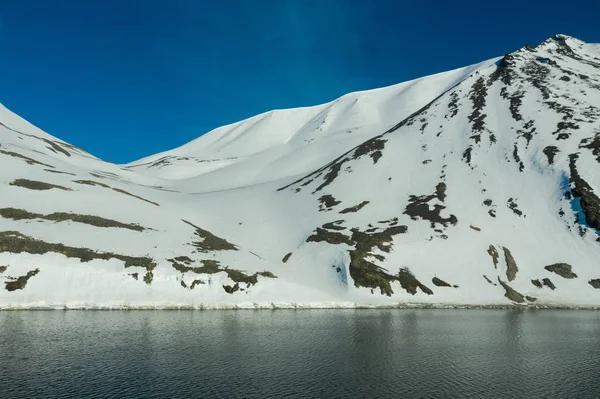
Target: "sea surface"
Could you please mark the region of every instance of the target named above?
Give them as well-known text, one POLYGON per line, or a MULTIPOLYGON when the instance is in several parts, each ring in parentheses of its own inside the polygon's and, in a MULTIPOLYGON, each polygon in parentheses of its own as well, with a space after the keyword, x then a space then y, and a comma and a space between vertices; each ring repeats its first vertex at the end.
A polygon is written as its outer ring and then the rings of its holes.
POLYGON ((0 398, 412 398, 600 398, 600 311, 514 310, 397 310, 296 310, 205 311, 0 311, 0 398))

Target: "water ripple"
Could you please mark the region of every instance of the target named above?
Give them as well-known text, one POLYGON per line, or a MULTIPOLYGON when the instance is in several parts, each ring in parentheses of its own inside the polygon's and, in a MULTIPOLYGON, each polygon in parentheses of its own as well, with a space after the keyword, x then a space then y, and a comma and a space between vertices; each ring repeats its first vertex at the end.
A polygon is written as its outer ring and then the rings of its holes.
POLYGON ((454 310, 278 310, 274 311, 46 311, 0 312, 0 398, 262 398, 389 398, 408 397, 431 398, 533 398, 600 397, 600 312, 584 311, 454 310))

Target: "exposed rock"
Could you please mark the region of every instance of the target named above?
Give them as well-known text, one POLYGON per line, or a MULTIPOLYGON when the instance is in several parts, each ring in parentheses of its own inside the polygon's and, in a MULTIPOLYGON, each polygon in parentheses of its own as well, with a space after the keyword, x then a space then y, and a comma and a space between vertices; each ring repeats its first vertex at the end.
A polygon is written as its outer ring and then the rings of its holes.
POLYGON ((553 290, 557 288, 555 286, 549 278, 544 278, 542 281, 543 285, 548 287, 553 290))
POLYGON ((518 209, 518 204, 517 204, 515 199, 511 198, 510 197, 507 203, 508 208, 512 210, 514 214, 515 214, 520 217, 524 217, 524 215, 522 211, 518 209))
POLYGON ((112 228, 123 228, 140 232, 147 229, 135 223, 125 223, 93 215, 86 215, 62 212, 57 212, 44 215, 45 214, 32 213, 22 209, 10 208, 0 208, 0 217, 7 219, 18 220, 27 220, 38 219, 57 222, 70 221, 89 225, 97 227, 112 228))
POLYGON ((593 279, 588 282, 592 287, 596 289, 600 289, 600 278, 598 279, 593 279))
POLYGON ((152 204, 159 207, 159 204, 137 195, 131 193, 127 191, 120 188, 112 187, 104 183, 99 182, 91 180, 75 180, 72 182, 79 184, 92 186, 96 186, 104 188, 110 189, 121 194, 127 195, 127 196, 138 199, 145 202, 152 204))
POLYGON ((484 279, 489 283, 492 285, 496 286, 497 284, 493 282, 485 275, 483 275, 484 279))
POLYGON ((58 189, 66 191, 72 191, 72 189, 62 186, 54 184, 32 180, 26 179, 17 179, 10 183, 11 186, 17 186, 32 190, 37 190, 42 191, 54 189, 58 189))
POLYGON ((319 210, 322 211, 326 211, 330 210, 335 206, 341 203, 341 201, 337 201, 332 195, 328 194, 321 196, 318 200, 320 204, 319 206, 319 210))
POLYGON ((600 199, 594 192, 592 188, 579 174, 576 166, 576 162, 578 158, 578 154, 571 154, 569 157, 570 161, 569 166, 570 166, 571 176, 570 178, 574 188, 572 190, 573 194, 576 198, 580 198, 580 204, 584 214, 587 224, 594 229, 600 229, 600 199))
POLYGON ((549 265, 544 267, 545 269, 549 271, 557 274, 566 279, 570 279, 577 278, 577 275, 573 272, 572 271, 572 266, 568 264, 564 263, 557 263, 555 264, 549 265))
POLYGON ((422 219, 430 222, 432 228, 435 228, 436 224, 440 224, 445 227, 449 224, 456 225, 458 221, 455 215, 451 215, 445 219, 441 215, 441 211, 447 208, 443 205, 435 204, 432 210, 428 202, 436 199, 443 203, 445 199, 446 184, 442 182, 436 186, 436 190, 434 194, 430 195, 416 196, 412 194, 409 198, 409 203, 406 207, 403 213, 409 216, 414 220, 422 219))
POLYGON ((27 253, 41 255, 51 252, 62 254, 70 258, 74 258, 78 259, 82 262, 88 262, 94 259, 99 259, 106 260, 114 258, 124 262, 126 267, 138 266, 145 268, 149 273, 156 267, 156 263, 152 258, 146 257, 137 257, 105 252, 100 252, 87 248, 67 246, 59 243, 49 243, 26 236, 18 232, 12 231, 0 232, 0 252, 19 253, 27 253))
POLYGON ((29 157, 24 156, 21 154, 10 151, 2 150, 0 150, 0 154, 2 154, 13 157, 18 158, 23 160, 30 165, 40 165, 45 166, 50 168, 54 168, 54 166, 43 163, 29 157))
POLYGON ((403 289, 405 289, 409 294, 415 295, 418 288, 423 292, 429 295, 433 295, 433 291, 427 287, 422 284, 413 274, 407 267, 404 267, 399 270, 398 279, 403 289))
POLYGON ((7 291, 11 291, 22 290, 24 289, 29 279, 35 276, 39 273, 39 269, 34 269, 36 270, 28 271, 26 275, 18 277, 17 278, 7 282, 5 282, 5 287, 7 291))
POLYGON ((282 262, 285 263, 289 260, 292 255, 292 252, 289 253, 288 253, 282 258, 282 262))
POLYGON ((436 277, 435 276, 432 280, 433 284, 439 287, 452 287, 451 285, 444 281, 436 277))
POLYGON ((228 250, 237 251, 238 249, 235 245, 222 238, 215 235, 210 232, 199 227, 185 220, 182 221, 196 229, 194 234, 198 237, 203 239, 199 242, 193 242, 192 245, 197 248, 199 252, 203 252, 203 253, 215 251, 223 251, 228 250))
POLYGON ((341 225, 344 221, 342 220, 337 220, 339 221, 330 222, 326 223, 321 227, 328 230, 334 230, 339 231, 346 230, 346 227, 345 227, 341 225))
POLYGON ((559 151, 559 149, 555 146, 546 146, 543 151, 546 156, 547 156, 548 162, 551 166, 554 162, 555 156, 559 151))
POLYGON ((494 246, 490 244, 489 248, 488 248, 487 252, 492 258, 493 263, 495 268, 497 269, 498 261, 499 257, 499 253, 498 252, 494 246))
POLYGON ((359 204, 351 207, 346 208, 338 213, 343 214, 354 212, 357 212, 369 203, 369 201, 364 201, 359 204))
POLYGON ((315 232, 306 239, 306 242, 326 242, 330 244, 342 244, 353 245, 354 243, 349 237, 339 232, 331 231, 318 227, 315 232))
POLYGON ((521 303, 525 302, 525 297, 521 294, 512 288, 506 283, 504 282, 498 277, 498 281, 502 286, 505 290, 505 297, 514 302, 521 303))
POLYGON ((516 262, 511 253, 506 247, 502 247, 504 253, 506 265, 507 267, 506 275, 509 282, 514 280, 518 271, 518 268, 516 262))
POLYGON ((235 283, 233 287, 230 285, 223 285, 223 287, 226 293, 231 294, 232 294, 240 289, 239 284, 240 283, 235 283))

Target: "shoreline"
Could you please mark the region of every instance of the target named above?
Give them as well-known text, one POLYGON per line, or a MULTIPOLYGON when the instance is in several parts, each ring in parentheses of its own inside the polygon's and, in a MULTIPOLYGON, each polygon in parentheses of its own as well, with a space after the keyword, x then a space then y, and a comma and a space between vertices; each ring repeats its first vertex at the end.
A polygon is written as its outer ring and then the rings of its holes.
POLYGON ((502 304, 471 305, 449 304, 405 303, 393 305, 366 305, 320 304, 316 305, 304 304, 273 304, 235 305, 180 305, 130 306, 126 305, 100 306, 87 305, 83 306, 70 306, 66 305, 58 306, 16 306, 4 307, 0 305, 0 312, 13 311, 138 311, 223 311, 274 310, 388 310, 395 309, 400 310, 421 309, 444 310, 590 310, 595 311, 600 310, 600 305, 572 305, 574 306, 556 304, 538 305, 502 304))

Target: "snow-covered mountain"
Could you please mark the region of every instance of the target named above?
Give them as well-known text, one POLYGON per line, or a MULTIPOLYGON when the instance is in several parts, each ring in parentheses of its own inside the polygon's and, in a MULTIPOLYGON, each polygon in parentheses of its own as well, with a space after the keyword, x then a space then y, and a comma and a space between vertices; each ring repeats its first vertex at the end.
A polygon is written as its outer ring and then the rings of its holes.
POLYGON ((320 106, 269 112, 208 133, 181 147, 122 166, 101 160, 38 129, 6 109, 0 107, 0 308, 157 307, 316 307, 393 306, 414 304, 447 305, 600 306, 600 46, 559 34, 535 47, 531 46, 479 64, 376 90, 352 93, 320 106))

